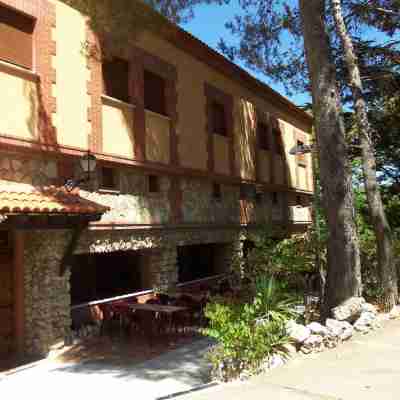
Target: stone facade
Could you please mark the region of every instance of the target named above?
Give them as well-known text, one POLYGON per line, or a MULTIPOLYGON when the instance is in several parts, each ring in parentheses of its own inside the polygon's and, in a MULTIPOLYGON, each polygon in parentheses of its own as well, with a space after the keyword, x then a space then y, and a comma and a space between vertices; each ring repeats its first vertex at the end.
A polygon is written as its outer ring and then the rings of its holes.
POLYGON ((71 323, 70 314, 70 297, 69 284, 70 272, 60 277, 60 264, 71 233, 60 231, 31 231, 25 233, 24 272, 25 331, 25 351, 29 354, 46 354, 52 346, 58 342, 63 341, 70 328, 71 323))
MULTIPOLYGON (((67 269, 64 275, 60 277, 60 263, 71 237, 71 233, 67 231, 43 231, 25 232, 24 270, 25 310, 25 350, 27 354, 47 354, 51 347, 70 336, 71 319, 70 312, 71 303, 70 292, 70 273, 67 269)), ((76 254, 139 250, 144 255, 142 268, 146 270, 148 281, 152 288, 164 290, 175 286, 178 280, 177 259, 177 250, 178 246, 198 244, 221 244, 221 249, 218 253, 216 263, 218 272, 226 272, 235 253, 239 252, 241 248, 241 241, 245 234, 236 229, 212 230, 201 229, 191 230, 160 230, 147 231, 143 230, 121 230, 115 231, 107 230, 103 231, 89 230, 83 234, 76 250, 76 254)))
POLYGON ((36 186, 43 186, 57 183, 58 173, 56 160, 54 160, 43 158, 36 158, 10 153, 2 153, 0 161, 0 179, 2 180, 28 184, 36 186))

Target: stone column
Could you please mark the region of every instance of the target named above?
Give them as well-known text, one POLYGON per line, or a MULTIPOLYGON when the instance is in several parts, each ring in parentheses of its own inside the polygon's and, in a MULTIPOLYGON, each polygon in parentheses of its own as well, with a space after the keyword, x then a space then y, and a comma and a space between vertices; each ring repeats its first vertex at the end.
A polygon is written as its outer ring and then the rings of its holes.
POLYGON ((55 344, 63 341, 68 334, 71 326, 70 308, 69 271, 60 277, 60 264, 71 234, 63 231, 32 231, 26 233, 26 244, 24 254, 24 279, 25 301, 25 353, 31 355, 46 355, 55 344))
POLYGON ((177 258, 177 249, 174 245, 170 247, 163 247, 150 250, 145 252, 146 261, 143 266, 147 268, 148 278, 151 282, 152 288, 156 288, 160 290, 167 290, 174 287, 177 283, 178 279, 177 258))

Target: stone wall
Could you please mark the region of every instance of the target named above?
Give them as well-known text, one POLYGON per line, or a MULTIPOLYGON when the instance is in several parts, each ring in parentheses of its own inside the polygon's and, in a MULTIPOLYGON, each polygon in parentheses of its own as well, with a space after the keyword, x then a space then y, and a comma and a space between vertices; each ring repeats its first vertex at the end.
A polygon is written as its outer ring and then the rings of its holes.
POLYGON ((27 354, 44 355, 49 351, 50 347, 63 340, 70 329, 70 294, 69 281, 70 275, 68 271, 60 278, 60 264, 71 233, 60 231, 30 231, 25 233, 24 270, 25 322, 25 349, 27 354))
POLYGON ((170 221, 171 209, 169 200, 170 180, 168 177, 159 177, 159 192, 151 193, 148 189, 148 176, 142 173, 122 168, 118 170, 118 194, 101 190, 100 182, 93 182, 94 190, 88 191, 81 190, 81 196, 103 205, 110 207, 110 211, 104 214, 100 223, 129 224, 166 224, 170 221))
MULTIPOLYGON (((27 354, 43 355, 47 354, 51 347, 70 336, 71 319, 70 312, 71 303, 70 296, 70 272, 66 271, 64 275, 60 277, 60 264, 72 233, 67 231, 40 231, 25 232, 24 268, 25 272, 24 284, 25 290, 25 350, 27 354)), ((90 230, 84 233, 75 252, 77 254, 137 250, 141 251, 143 266, 147 271, 150 288, 167 289, 174 286, 178 281, 177 260, 177 247, 187 245, 216 243, 221 245, 217 253, 216 260, 218 272, 226 272, 235 253, 240 251, 241 241, 246 233, 235 229, 206 230, 208 229, 183 230, 151 230, 90 230)))
POLYGON ((54 160, 43 158, 34 158, 22 155, 18 155, 9 153, 2 153, 0 160, 0 180, 10 181, 20 183, 30 184, 36 186, 42 186, 56 183, 58 175, 57 164, 54 160))

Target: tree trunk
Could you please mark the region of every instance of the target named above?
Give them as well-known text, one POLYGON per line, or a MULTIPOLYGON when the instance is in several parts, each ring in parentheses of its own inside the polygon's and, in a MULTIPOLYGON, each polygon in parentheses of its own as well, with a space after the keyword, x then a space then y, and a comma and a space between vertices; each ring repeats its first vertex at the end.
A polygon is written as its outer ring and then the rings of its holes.
POLYGON ((316 132, 319 146, 320 170, 323 201, 322 204, 325 210, 329 235, 328 242, 328 250, 327 280, 324 313, 324 318, 328 317, 331 309, 350 298, 361 294, 360 254, 354 219, 353 199, 351 173, 349 167, 344 125, 341 112, 340 99, 337 86, 336 73, 325 23, 325 0, 299 0, 307 62, 312 86, 313 108, 316 132))
POLYGON ((333 13, 337 32, 342 44, 349 76, 349 81, 352 92, 356 118, 362 151, 362 163, 365 187, 371 220, 375 232, 377 247, 377 253, 378 263, 383 291, 383 297, 382 301, 386 311, 390 311, 394 307, 397 302, 398 296, 397 272, 393 255, 393 249, 391 229, 386 217, 376 176, 376 163, 374 151, 374 146, 372 142, 372 131, 369 123, 366 104, 363 95, 363 88, 360 75, 357 58, 354 51, 352 40, 348 33, 343 16, 341 4, 341 0, 331 0, 333 8, 333 13))

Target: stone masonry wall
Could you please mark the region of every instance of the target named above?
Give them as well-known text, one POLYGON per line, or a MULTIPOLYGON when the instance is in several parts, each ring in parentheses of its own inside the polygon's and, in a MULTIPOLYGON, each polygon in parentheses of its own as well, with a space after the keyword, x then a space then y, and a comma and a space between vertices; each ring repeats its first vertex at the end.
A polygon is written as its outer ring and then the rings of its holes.
POLYGON ((68 270, 63 277, 59 275, 61 259, 69 239, 70 233, 61 231, 32 231, 25 234, 24 266, 25 270, 24 282, 25 296, 25 349, 27 354, 42 355, 46 354, 52 346, 64 339, 70 328, 70 291, 69 282, 70 274, 68 270))
MULTIPOLYGON (((46 355, 52 346, 61 342, 70 335, 71 322, 70 309, 71 305, 70 294, 70 272, 66 271, 63 277, 59 275, 61 261, 72 234, 67 231, 39 231, 25 232, 24 266, 25 270, 25 350, 27 354, 46 355)), ((239 252, 241 240, 244 233, 234 229, 216 230, 209 231, 205 229, 189 230, 163 230, 115 230, 99 231, 91 230, 84 233, 78 245, 75 253, 104 253, 118 251, 140 250, 143 255, 143 268, 145 268, 151 282, 151 287, 164 290, 174 286, 178 281, 177 260, 177 247, 187 245, 216 243, 221 244, 215 260, 218 264, 218 272, 226 272, 234 253, 239 252)))

